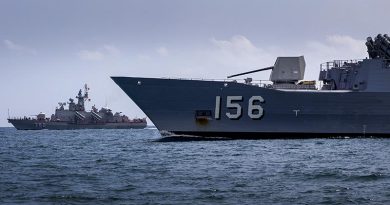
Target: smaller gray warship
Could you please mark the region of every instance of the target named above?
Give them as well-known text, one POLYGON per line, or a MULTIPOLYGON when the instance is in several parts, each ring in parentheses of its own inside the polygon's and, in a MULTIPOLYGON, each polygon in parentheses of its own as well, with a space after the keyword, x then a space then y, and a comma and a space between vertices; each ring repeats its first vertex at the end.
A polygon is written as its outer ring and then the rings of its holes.
POLYGON ((59 130, 84 129, 141 129, 147 126, 146 118, 139 118, 129 119, 126 115, 122 115, 119 111, 113 114, 112 110, 105 107, 103 107, 99 110, 93 105, 91 111, 85 111, 85 102, 90 100, 88 93, 89 89, 87 85, 84 86, 84 95, 81 89, 80 89, 77 96, 77 105, 74 101, 74 99, 70 98, 68 103, 58 103, 60 105, 56 109, 54 114, 48 119, 44 113, 39 113, 36 117, 8 118, 8 122, 12 124, 17 130, 42 130, 40 129, 59 130), (68 110, 64 107, 68 104, 68 110))

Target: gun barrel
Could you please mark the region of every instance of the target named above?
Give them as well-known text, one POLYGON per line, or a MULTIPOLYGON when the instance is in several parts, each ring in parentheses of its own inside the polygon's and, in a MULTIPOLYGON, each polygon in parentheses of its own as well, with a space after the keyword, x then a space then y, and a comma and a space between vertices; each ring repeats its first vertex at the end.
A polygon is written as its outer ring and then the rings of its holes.
POLYGON ((267 70, 270 70, 274 68, 274 66, 270 66, 272 67, 268 67, 254 70, 242 73, 231 75, 226 78, 229 78, 235 77, 239 76, 253 73, 267 70))

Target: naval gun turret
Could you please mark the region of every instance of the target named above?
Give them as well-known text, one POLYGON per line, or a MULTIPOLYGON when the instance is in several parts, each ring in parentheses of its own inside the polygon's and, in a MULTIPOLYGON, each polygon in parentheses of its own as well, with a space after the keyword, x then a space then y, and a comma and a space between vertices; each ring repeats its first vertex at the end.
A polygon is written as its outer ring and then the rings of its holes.
POLYGON ((302 86, 298 85, 297 82, 304 79, 305 65, 305 63, 304 56, 300 56, 298 57, 278 57, 273 68, 270 76, 270 80, 273 82, 273 86, 274 88, 283 89, 299 89, 299 86, 302 87, 302 86))
POLYGON ((299 80, 303 80, 304 76, 305 68, 305 63, 304 56, 301 56, 297 57, 278 57, 273 67, 272 72, 270 76, 270 80, 275 84, 296 84, 299 80))

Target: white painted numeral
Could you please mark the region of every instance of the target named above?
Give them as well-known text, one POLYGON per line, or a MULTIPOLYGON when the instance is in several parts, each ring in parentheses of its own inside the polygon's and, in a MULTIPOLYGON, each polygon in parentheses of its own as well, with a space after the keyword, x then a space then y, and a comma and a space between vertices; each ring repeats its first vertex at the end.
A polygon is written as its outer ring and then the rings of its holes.
POLYGON ((221 102, 221 98, 220 96, 216 96, 215 111, 215 119, 220 119, 221 102))
MULTIPOLYGON (((234 120, 234 119, 238 119, 242 117, 242 107, 240 103, 242 100, 243 102, 243 96, 227 96, 226 101, 226 108, 229 109, 233 110, 234 109, 235 111, 225 113, 228 118, 234 120)), ((247 112, 248 116, 252 119, 260 119, 264 114, 264 110, 260 104, 265 102, 265 100, 260 96, 252 96, 248 101, 248 108, 247 112)), ((221 106, 222 102, 221 96, 216 96, 215 104, 214 117, 214 118, 218 120, 221 119, 221 106)))
POLYGON ((227 104, 226 106, 227 108, 236 109, 236 112, 234 113, 227 112, 226 115, 229 119, 239 119, 241 117, 242 113, 242 108, 240 104, 239 103, 235 103, 232 101, 242 101, 243 97, 241 96, 227 96, 227 104))
POLYGON ((262 106, 258 104, 254 104, 256 101, 263 104, 264 100, 261 96, 253 96, 249 99, 248 108, 248 116, 253 119, 260 119, 262 117, 263 113, 264 112, 262 106), (254 113, 254 111, 257 111, 257 113, 254 113))

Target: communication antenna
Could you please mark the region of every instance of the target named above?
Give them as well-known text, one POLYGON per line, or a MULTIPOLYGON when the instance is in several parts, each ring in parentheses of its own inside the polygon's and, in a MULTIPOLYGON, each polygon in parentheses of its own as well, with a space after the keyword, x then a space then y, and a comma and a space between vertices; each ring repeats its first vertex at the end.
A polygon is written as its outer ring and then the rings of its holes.
POLYGON ((84 86, 84 101, 90 100, 88 94, 88 93, 90 89, 86 83, 84 86))
POLYGON ((8 107, 8 119, 10 119, 10 111, 8 107))

